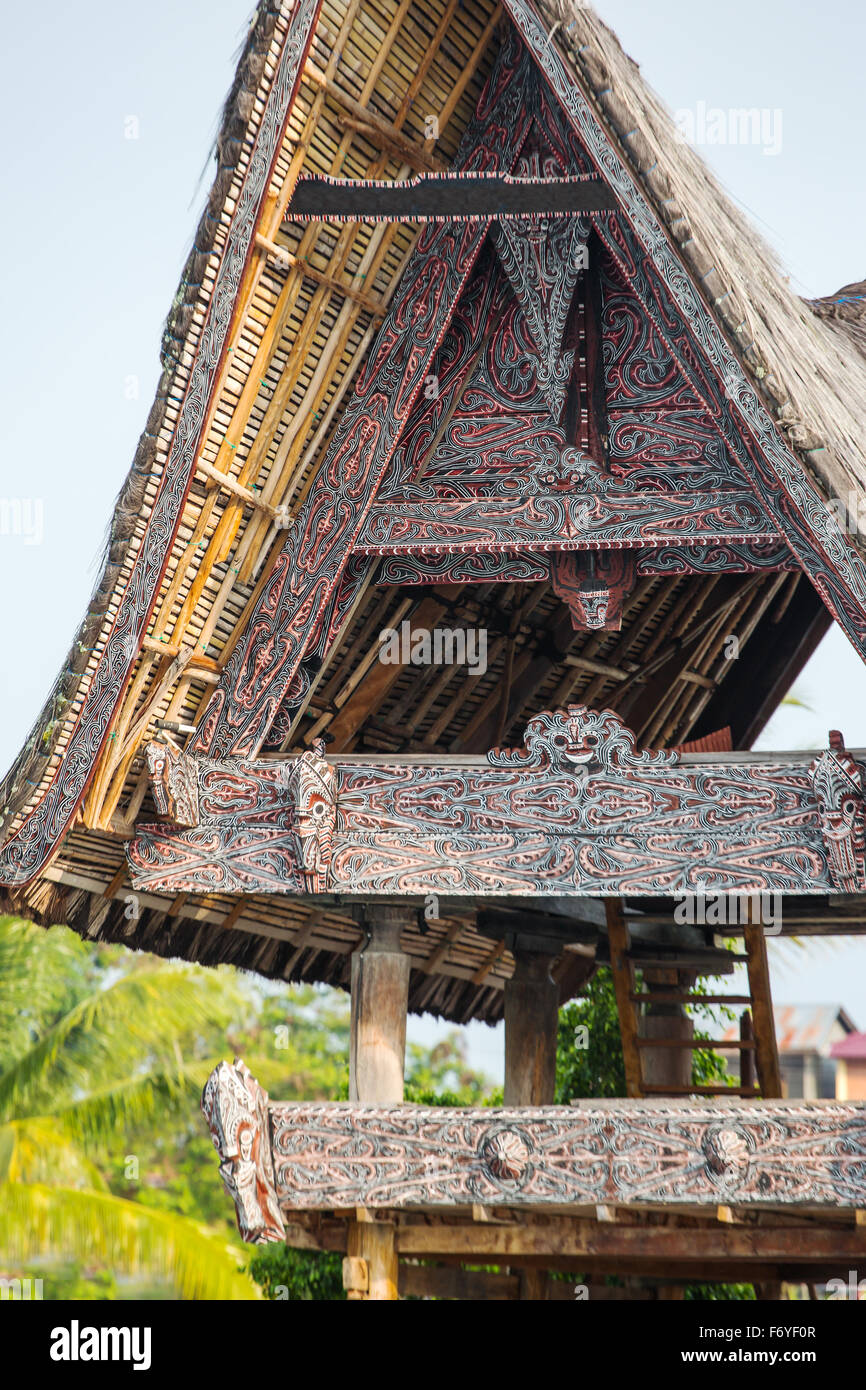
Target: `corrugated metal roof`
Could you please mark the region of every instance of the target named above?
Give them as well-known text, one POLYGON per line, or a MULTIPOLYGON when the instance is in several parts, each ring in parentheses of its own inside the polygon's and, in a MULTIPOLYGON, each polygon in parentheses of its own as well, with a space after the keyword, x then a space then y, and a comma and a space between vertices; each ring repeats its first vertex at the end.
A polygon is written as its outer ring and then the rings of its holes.
MULTIPOLYGON (((790 1004, 777 1006, 774 1011, 778 1047, 781 1054, 794 1054, 803 1053, 837 1055, 831 1046, 830 1036, 836 1023, 848 1033, 857 1036, 854 1022, 840 1004, 826 1004, 790 1004)), ((725 1039, 732 1039, 739 1035, 739 1024, 734 1024, 727 1028, 724 1034, 725 1039)))

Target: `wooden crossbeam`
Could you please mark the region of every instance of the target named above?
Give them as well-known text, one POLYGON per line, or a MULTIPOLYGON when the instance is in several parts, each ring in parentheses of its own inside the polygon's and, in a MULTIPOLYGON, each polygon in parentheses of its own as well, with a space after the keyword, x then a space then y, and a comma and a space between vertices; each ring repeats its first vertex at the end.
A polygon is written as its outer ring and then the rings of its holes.
POLYGON ((466 1257, 509 1256, 512 1264, 518 1256, 623 1257, 697 1264, 713 1260, 738 1260, 748 1265, 793 1260, 799 1264, 862 1258, 866 1253, 866 1231, 829 1229, 818 1226, 761 1229, 759 1236, 748 1227, 719 1225, 705 1229, 646 1228, 596 1222, 562 1223, 549 1227, 487 1225, 455 1226, 414 1224, 398 1228, 395 1242, 401 1255, 459 1254, 466 1257))
POLYGON ((196 471, 218 487, 251 506, 265 513, 273 520, 280 521, 282 516, 278 509, 271 506, 254 492, 241 484, 232 476, 217 469, 200 458, 196 464, 196 471))
POLYGON ((448 171, 402 183, 323 179, 313 175, 298 181, 287 215, 291 218, 313 218, 327 221, 350 220, 369 222, 401 220, 421 223, 469 218, 523 219, 529 216, 556 216, 615 210, 615 202, 607 186, 601 180, 580 178, 524 180, 448 171))

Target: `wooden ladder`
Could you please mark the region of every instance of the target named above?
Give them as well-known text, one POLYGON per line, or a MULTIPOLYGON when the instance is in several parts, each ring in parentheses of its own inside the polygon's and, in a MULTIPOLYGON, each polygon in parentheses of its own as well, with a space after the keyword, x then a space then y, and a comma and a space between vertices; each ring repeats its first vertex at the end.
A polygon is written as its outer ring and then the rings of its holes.
POLYGON ((622 1039, 627 1096, 636 1098, 662 1096, 703 1095, 778 1098, 782 1095, 779 1058, 776 1038, 765 936, 762 925, 744 925, 745 954, 731 954, 730 960, 747 964, 749 995, 699 995, 675 986, 668 991, 637 991, 635 979, 635 967, 662 966, 677 968, 676 958, 655 961, 633 955, 620 899, 606 899, 606 911, 611 966, 622 1039), (656 1085, 643 1082, 642 1052, 651 1047, 699 1049, 727 1048, 740 1052, 740 1082, 736 1085, 656 1085), (639 1031, 639 1007, 648 1001, 654 1004, 692 1004, 747 1005, 741 1019, 739 1040, 714 1040, 677 1037, 646 1038, 639 1031))

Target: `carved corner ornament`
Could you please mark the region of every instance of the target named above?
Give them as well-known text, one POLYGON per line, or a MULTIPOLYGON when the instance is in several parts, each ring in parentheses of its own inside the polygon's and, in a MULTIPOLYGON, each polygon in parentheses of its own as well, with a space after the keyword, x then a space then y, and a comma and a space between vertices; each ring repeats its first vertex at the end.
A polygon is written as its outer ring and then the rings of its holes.
POLYGON ((285 1230, 277 1198, 271 1149, 268 1096, 242 1061, 237 1058, 232 1066, 225 1062, 220 1063, 208 1079, 202 1095, 201 1108, 220 1159, 220 1172, 225 1189, 234 1201, 239 1232, 246 1242, 258 1244, 285 1240, 285 1230))
POLYGON ((852 893, 866 890, 866 796, 864 792, 862 768, 846 750, 841 732, 834 730, 829 733, 829 748, 812 762, 809 773, 819 810, 822 833, 833 881, 840 891, 852 893))
POLYGON ((288 776, 294 795, 294 833, 297 850, 297 860, 307 891, 313 893, 325 892, 328 884, 336 819, 337 785, 336 769, 325 760, 325 740, 317 739, 289 769, 288 776))
POLYGON ((200 818, 199 807, 198 768, 196 759, 166 743, 152 741, 147 745, 146 757, 157 813, 180 827, 196 827, 200 818))

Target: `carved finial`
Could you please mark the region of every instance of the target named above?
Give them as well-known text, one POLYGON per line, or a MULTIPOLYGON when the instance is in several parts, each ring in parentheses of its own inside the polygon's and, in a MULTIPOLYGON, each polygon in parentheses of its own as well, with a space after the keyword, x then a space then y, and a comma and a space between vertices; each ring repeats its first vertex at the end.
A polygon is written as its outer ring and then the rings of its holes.
POLYGON ((201 1108, 210 1129, 214 1145, 221 1159, 220 1172, 225 1188, 235 1203, 238 1227, 243 1239, 251 1243, 265 1243, 285 1240, 285 1229, 277 1200, 272 1160, 267 1095, 241 1060, 236 1058, 234 1066, 221 1062, 208 1079, 203 1092, 201 1108))
POLYGON ((634 734, 612 710, 596 711, 581 705, 571 705, 566 709, 541 713, 530 720, 525 733, 523 749, 495 750, 488 754, 488 761, 497 766, 509 766, 527 762, 575 771, 595 765, 600 769, 630 770, 673 767, 678 763, 678 755, 671 751, 637 751, 634 734))
POLYGON ((829 749, 813 761, 809 771, 821 821, 822 832, 832 878, 837 888, 845 892, 860 892, 866 890, 866 799, 864 793, 862 768, 845 749, 843 736, 837 729, 829 732, 829 749))
POLYGON ((325 759, 326 743, 320 738, 314 741, 311 749, 305 751, 295 765, 294 789, 295 807, 293 828, 297 846, 298 860, 307 891, 317 893, 327 891, 336 815, 337 772, 325 759))
POLYGON ((195 827, 199 822, 198 764, 196 759, 166 743, 152 741, 147 745, 146 756, 157 812, 178 826, 195 827))

